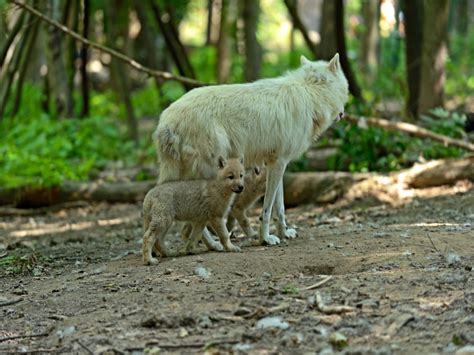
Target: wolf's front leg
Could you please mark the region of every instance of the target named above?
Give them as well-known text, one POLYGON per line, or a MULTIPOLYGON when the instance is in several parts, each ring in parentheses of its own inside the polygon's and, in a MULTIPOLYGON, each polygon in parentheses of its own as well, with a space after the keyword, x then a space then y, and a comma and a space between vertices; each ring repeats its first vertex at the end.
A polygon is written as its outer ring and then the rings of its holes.
POLYGON ((207 228, 204 228, 203 233, 203 241, 206 246, 208 250, 221 251, 225 250, 224 249, 223 245, 217 240, 216 241, 207 228))
POLYGON ((297 235, 297 231, 292 228, 288 228, 285 219, 284 195, 283 180, 282 178, 278 187, 276 196, 275 201, 275 206, 277 218, 277 224, 278 236, 281 238, 294 239, 297 235))
POLYGON ((230 240, 230 236, 223 219, 221 218, 217 218, 211 221, 210 222, 210 223, 212 227, 215 231, 221 242, 225 250, 225 251, 232 252, 239 252, 241 251, 240 247, 237 246, 233 244, 230 240))
POLYGON ((268 165, 266 187, 261 218, 261 222, 259 238, 259 243, 264 244, 275 245, 280 243, 280 239, 278 237, 269 234, 269 225, 272 212, 272 208, 276 197, 277 190, 281 181, 282 181, 287 162, 282 160, 277 160, 276 162, 268 165))

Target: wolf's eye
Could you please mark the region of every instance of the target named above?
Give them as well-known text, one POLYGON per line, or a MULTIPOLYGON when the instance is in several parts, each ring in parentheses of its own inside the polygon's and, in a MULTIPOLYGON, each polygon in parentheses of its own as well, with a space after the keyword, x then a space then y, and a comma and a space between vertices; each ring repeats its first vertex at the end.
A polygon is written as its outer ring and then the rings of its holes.
POLYGON ((232 180, 234 179, 234 176, 233 175, 229 175, 228 178, 232 180))

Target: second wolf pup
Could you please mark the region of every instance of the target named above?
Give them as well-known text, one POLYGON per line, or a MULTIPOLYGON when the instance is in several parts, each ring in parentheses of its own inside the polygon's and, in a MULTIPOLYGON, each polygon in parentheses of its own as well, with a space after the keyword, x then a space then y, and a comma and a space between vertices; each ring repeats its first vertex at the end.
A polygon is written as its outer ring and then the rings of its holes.
POLYGON ((174 221, 188 221, 192 223, 192 231, 186 245, 186 251, 191 253, 202 234, 207 232, 206 225, 209 224, 217 234, 223 247, 227 251, 240 251, 240 248, 232 244, 224 220, 236 195, 244 190, 244 168, 240 159, 229 159, 226 163, 223 158, 219 158, 218 163, 219 168, 216 178, 209 180, 189 180, 168 182, 158 185, 147 193, 143 204, 144 226, 144 232, 142 252, 145 265, 155 264, 159 261, 151 255, 154 246, 161 255, 167 255, 168 251, 165 242, 166 233, 174 221))

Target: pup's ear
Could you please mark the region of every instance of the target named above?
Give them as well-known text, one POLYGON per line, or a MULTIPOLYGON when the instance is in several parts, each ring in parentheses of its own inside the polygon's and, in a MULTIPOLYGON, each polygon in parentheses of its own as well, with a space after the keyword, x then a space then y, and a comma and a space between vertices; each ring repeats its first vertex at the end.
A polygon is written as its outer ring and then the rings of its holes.
POLYGON ((218 165, 219 169, 223 169, 226 164, 226 163, 225 159, 221 156, 219 156, 218 161, 218 165))
POLYGON ((259 166, 255 166, 254 169, 255 175, 258 175, 256 176, 260 175, 261 171, 259 166))
POLYGON ((330 61, 328 65, 328 69, 333 72, 335 72, 339 69, 340 65, 339 59, 339 55, 337 52, 335 55, 330 61))
POLYGON ((244 161, 243 157, 240 157, 240 160, 239 160, 242 165, 244 165, 244 161))
POLYGON ((301 55, 300 60, 300 64, 303 65, 308 64, 311 62, 303 55, 301 55))

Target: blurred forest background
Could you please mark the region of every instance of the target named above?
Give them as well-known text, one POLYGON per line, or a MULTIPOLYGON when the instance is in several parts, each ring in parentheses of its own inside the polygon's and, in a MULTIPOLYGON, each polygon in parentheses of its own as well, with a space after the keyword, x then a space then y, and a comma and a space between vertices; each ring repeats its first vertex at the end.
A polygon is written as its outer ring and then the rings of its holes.
MULTIPOLYGON (((406 121, 458 140, 472 140, 474 101, 474 0, 197 0, 22 0, 16 1, 0 0, 0 188, 14 188, 20 186, 55 186, 66 180, 120 179, 112 171, 128 171, 127 178, 141 180, 152 179, 157 169, 151 135, 163 108, 200 83, 237 83, 281 75, 287 70, 298 67, 301 53, 311 59, 330 59, 337 51, 350 84, 351 98, 346 110, 354 117, 378 117, 394 121, 406 121), (92 42, 93 46, 77 40, 25 9, 21 4, 26 4, 75 33, 92 42), (127 56, 118 59, 107 47, 127 56), (142 66, 156 71, 141 70, 142 66)), ((345 121, 335 125, 316 146, 290 167, 294 170, 394 171, 430 159, 464 155, 463 149, 371 126, 345 121)))

